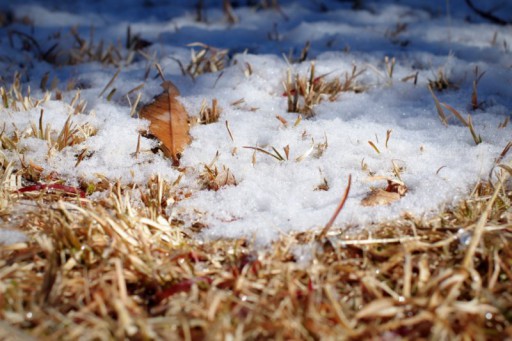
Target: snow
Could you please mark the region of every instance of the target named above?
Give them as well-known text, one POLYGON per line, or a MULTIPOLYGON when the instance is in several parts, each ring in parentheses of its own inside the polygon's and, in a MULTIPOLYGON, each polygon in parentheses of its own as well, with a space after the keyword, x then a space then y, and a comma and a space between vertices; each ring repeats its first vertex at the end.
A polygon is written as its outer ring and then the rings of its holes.
MULTIPOLYGON (((95 41, 124 45, 128 23, 134 33, 153 43, 145 51, 162 65, 166 78, 174 82, 181 91, 180 99, 191 115, 197 116, 203 100, 217 99, 222 110, 219 122, 207 125, 194 125, 191 130, 193 141, 183 154, 180 165, 186 170, 179 186, 192 190, 192 196, 169 207, 169 214, 190 224, 199 221, 208 226, 197 238, 245 237, 264 245, 284 234, 322 227, 333 213, 344 191, 348 175, 352 174, 352 187, 348 201, 335 226, 355 226, 362 229, 372 223, 396 218, 406 212, 427 217, 465 197, 479 178, 486 178, 511 136, 511 127, 497 128, 511 113, 512 97, 511 26, 498 26, 479 18, 461 1, 440 2, 404 0, 363 1, 364 9, 353 11, 349 1, 280 1, 282 12, 241 7, 234 9, 240 22, 230 25, 226 20, 217 1, 205 1, 207 22, 196 23, 194 1, 124 1, 122 6, 115 0, 69 2, 50 0, 8 4, 16 18, 29 17, 34 27, 14 22, 15 29, 35 36, 44 52, 57 42, 60 48, 74 44, 69 28, 77 24, 80 36, 88 38, 93 25, 95 41), (283 85, 288 73, 306 75, 311 67, 311 59, 315 61, 316 75, 327 74, 326 79, 343 78, 356 65, 358 70, 367 69, 357 80, 368 89, 361 93, 342 93, 334 102, 324 101, 314 107, 315 116, 294 126, 298 114, 288 112, 283 85), (176 59, 187 65, 191 59, 188 43, 200 42, 230 51, 231 61, 222 72, 203 74, 195 79, 182 75, 176 59), (402 179, 410 190, 404 198, 388 206, 364 207, 360 203, 373 186, 386 185, 367 181, 369 173, 392 177, 393 163, 403 168, 402 179), (447 128, 440 121, 426 84, 441 70, 458 88, 436 93, 440 101, 448 103, 465 115, 471 113, 475 128, 484 142, 476 146, 468 130, 451 115, 447 128), (219 153, 215 166, 229 168, 239 184, 212 191, 200 189, 199 176, 219 153), (478 97, 483 104, 481 109, 470 110, 470 102, 476 66, 484 74, 478 86, 478 97), (274 146, 282 155, 285 145, 291 150, 289 160, 280 161, 246 146, 269 150, 274 146), (308 40, 311 44, 309 60, 291 65, 282 55, 297 59, 308 40), (397 58, 392 77, 386 75, 385 56, 397 58), (417 85, 400 80, 415 73, 419 74, 417 85), (329 191, 315 190, 326 178, 329 191), (394 34, 398 23, 408 24, 403 32, 394 34), (277 114, 289 122, 287 128, 276 118, 277 114), (385 143, 387 130, 392 130, 387 148, 385 143), (367 142, 372 141, 381 153, 374 150, 367 142), (324 153, 317 150, 326 142, 324 153), (226 124, 234 137, 231 141, 226 124)), ((97 133, 80 144, 58 151, 49 149, 47 142, 34 138, 21 140, 25 158, 44 168, 46 174, 55 173, 72 186, 81 180, 98 181, 98 173, 114 182, 145 184, 151 175, 158 174, 172 183, 180 174, 166 158, 149 152, 156 142, 142 137, 140 155, 135 155, 139 131, 148 127, 148 122, 131 117, 126 93, 143 82, 149 62, 139 55, 132 64, 123 67, 113 85, 117 90, 111 101, 99 95, 118 68, 93 62, 57 67, 40 60, 30 51, 23 51, 18 40, 11 46, 5 27, 0 29, 2 79, 9 85, 17 66, 27 69, 30 78, 23 78, 24 86, 31 86, 33 97, 42 97, 38 82, 46 72, 60 80, 59 88, 64 90, 69 79, 81 85, 81 99, 87 101, 86 113, 72 116, 73 124, 91 126, 97 133), (85 148, 90 154, 75 167, 77 157, 85 148)), ((0 126, 5 126, 5 134, 29 130, 32 123, 38 122, 41 108, 17 111, 1 108, 0 126)), ((70 115, 69 103, 77 90, 64 91, 64 100, 43 103, 44 120, 58 132, 70 115)), ((161 92, 154 67, 141 91, 144 104, 161 92)), ((506 4, 496 13, 505 18, 511 18, 512 6, 506 4)), ((10 231, 0 230, 0 243, 11 243, 10 231)), ((7 159, 19 165, 20 159, 17 153, 3 151, 7 159)))
POLYGON ((5 245, 9 245, 23 242, 27 239, 24 234, 18 231, 6 229, 2 229, 1 231, 0 229, 0 246, 5 245))

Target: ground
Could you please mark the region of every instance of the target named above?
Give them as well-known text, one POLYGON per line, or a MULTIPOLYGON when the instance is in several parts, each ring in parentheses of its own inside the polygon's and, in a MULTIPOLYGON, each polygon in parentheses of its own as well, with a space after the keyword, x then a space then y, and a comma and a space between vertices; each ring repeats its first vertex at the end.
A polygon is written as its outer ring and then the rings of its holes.
POLYGON ((2 216, 0 275, 1 332, 16 338, 122 339, 285 338, 289 339, 370 338, 504 338, 511 333, 510 183, 510 111, 512 106, 510 48, 510 5, 455 0, 433 5, 416 1, 260 1, 178 3, 156 1, 86 2, 37 1, 4 5, 1 18, 1 165, 0 212, 2 216), (144 113, 166 91, 161 82, 170 81, 180 90, 176 98, 188 114, 189 137, 176 155, 152 128, 153 122, 144 113))

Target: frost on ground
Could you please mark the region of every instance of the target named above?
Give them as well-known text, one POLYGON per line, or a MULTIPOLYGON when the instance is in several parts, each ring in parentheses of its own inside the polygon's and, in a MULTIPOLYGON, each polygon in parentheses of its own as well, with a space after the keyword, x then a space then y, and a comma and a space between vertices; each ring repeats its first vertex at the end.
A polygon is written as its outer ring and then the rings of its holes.
MULTIPOLYGON (((463 0, 431 5, 429 1, 363 1, 363 9, 355 11, 347 1, 280 1, 280 9, 258 9, 244 5, 233 9, 238 21, 230 24, 216 1, 205 1, 203 22, 199 22, 193 1, 178 5, 163 1, 124 1, 79 2, 72 5, 57 0, 9 5, 16 20, 0 30, 2 80, 4 88, 10 87, 15 71, 20 71, 24 92, 30 86, 32 98, 44 97, 42 78, 62 92, 63 100, 52 99, 35 108, 0 108, 0 124, 6 137, 22 132, 17 151, 2 150, 1 158, 18 166, 29 161, 70 185, 105 180, 144 185, 154 173, 173 183, 181 175, 179 186, 193 195, 170 205, 166 212, 190 225, 198 222, 208 227, 201 232, 204 237, 244 237, 266 244, 283 234, 322 227, 332 215, 344 191, 349 173, 353 180, 349 199, 335 225, 365 228, 368 224, 396 218, 407 212, 420 216, 432 214, 466 196, 480 178, 486 178, 510 139, 511 127, 506 124, 512 107, 511 27, 489 24, 469 10, 463 0), (149 123, 130 116, 132 105, 140 92, 140 103, 148 103, 161 89, 154 63, 161 65, 164 75, 181 89, 181 100, 195 121, 203 104, 216 99, 222 111, 217 123, 191 125, 192 142, 183 154, 180 170, 173 168, 170 161, 151 151, 157 141, 144 137, 138 135, 149 123), (288 112, 289 99, 284 84, 310 75, 313 61, 316 81, 346 81, 356 67, 355 87, 315 104, 299 122, 297 113, 288 112), (29 132, 41 120, 58 134, 75 107, 69 105, 78 90, 86 109, 70 118, 74 126, 93 133, 86 139, 59 151, 29 132), (369 182, 369 176, 399 177, 409 190, 403 198, 387 206, 364 206, 360 204, 373 187, 386 188, 385 180, 369 182), (198 54, 202 46, 186 46, 197 41, 227 52, 217 72, 182 74, 191 62, 191 48, 198 54), (202 189, 201 179, 206 167, 229 170, 238 185, 221 187, 218 191, 202 189), (427 86, 430 82, 438 99, 459 111, 466 118, 470 113, 475 131, 484 142, 477 144, 468 128, 446 108, 447 126, 441 121, 427 86), (99 62, 76 47, 79 36, 96 51, 103 45, 105 52, 110 43, 120 54, 114 63, 99 62), (153 44, 131 55, 124 45, 128 24, 133 35, 153 44), (476 109, 471 101, 476 88, 476 109)), ((503 7, 499 13, 510 18, 511 8, 503 7)))

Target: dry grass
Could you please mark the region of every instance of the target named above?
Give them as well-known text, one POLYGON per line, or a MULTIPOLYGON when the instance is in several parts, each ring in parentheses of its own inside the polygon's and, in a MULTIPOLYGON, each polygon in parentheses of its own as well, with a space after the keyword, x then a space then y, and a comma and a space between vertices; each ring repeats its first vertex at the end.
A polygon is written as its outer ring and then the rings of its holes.
MULTIPOLYGON (((449 104, 440 102, 429 83, 428 88, 433 98, 438 115, 442 123, 446 126, 448 126, 448 118, 443 108, 443 107, 449 110, 459 122, 466 127, 467 127, 476 145, 477 145, 483 142, 482 138, 476 131, 472 121, 472 117, 469 113, 466 120, 461 113, 450 105, 449 104)), ((476 80, 473 84, 474 91, 472 95, 472 103, 478 103, 476 92, 476 80)))
MULTIPOLYGON (((282 237, 264 250, 253 245, 250 240, 200 241, 193 232, 206 227, 199 221, 188 225, 171 216, 173 204, 191 195, 185 190, 156 176, 143 186, 121 186, 106 179, 93 186, 83 183, 84 192, 107 191, 106 198, 94 201, 87 199, 81 190, 56 183, 37 184, 42 170, 36 165, 22 162, 18 169, 4 158, 0 150, 0 220, 14 222, 29 237, 27 242, 0 247, 0 338, 53 340, 174 339, 287 339, 296 340, 335 339, 505 339, 512 336, 512 230, 510 166, 502 165, 494 182, 478 182, 471 194, 457 206, 428 220, 406 215, 399 220, 368 227, 360 233, 335 229, 333 223, 349 194, 349 185, 332 220, 316 231, 282 237), (19 209, 28 212, 19 220, 19 209)), ((334 100, 342 92, 363 90, 355 79, 362 73, 355 68, 342 79, 327 80, 327 75, 316 76, 313 63, 308 76, 289 76, 284 88, 290 110, 311 118, 314 106, 324 100, 334 100)), ((46 124, 42 114, 29 131, 0 136, 0 149, 17 150, 17 143, 24 134, 46 140, 56 151, 77 144, 95 133, 89 126, 74 126, 70 118, 59 131, 46 124)), ((201 50, 193 55, 191 64, 182 70, 193 78, 203 73, 222 70, 228 53, 199 44, 201 50)), ((76 53, 80 53, 80 60, 68 59, 69 63, 97 60, 108 64, 123 65, 129 56, 118 58, 118 49, 94 45, 76 36, 76 53)), ((10 88, 0 88, 3 107, 15 110, 30 110, 50 97, 37 100, 22 91, 18 74, 10 88)), ((215 160, 198 176, 203 189, 214 190, 237 183, 229 168, 215 166, 215 160)), ((271 152, 257 147, 248 147, 281 161, 289 161, 289 145, 281 152, 272 146, 271 152)), ((216 122, 220 111, 215 102, 200 115, 202 123, 216 122)), ((311 155, 321 155, 328 145, 326 138, 324 143, 312 143, 311 150, 294 159, 298 162, 311 155)), ((441 72, 430 88, 442 90, 453 86, 441 72)), ((70 115, 85 111, 78 92, 70 105, 70 115)), ((444 116, 443 105, 473 132, 470 116, 467 120, 448 106, 437 101, 444 116)), ((479 106, 477 87, 481 74, 476 72, 472 100, 473 110, 479 106)), ((127 49, 137 51, 140 41, 127 32, 127 49)), ((26 46, 39 50, 30 37, 14 34, 11 39, 22 39, 26 46)), ((57 48, 38 52, 42 59, 59 57, 57 48)), ((387 77, 392 78, 394 62, 391 58, 386 64, 387 77)), ((264 1, 265 6, 277 6, 277 1, 264 1)), ((325 177, 320 189, 329 188, 325 177)), ((287 121, 277 117, 286 128, 287 121)))
POLYGON ((437 91, 441 91, 449 89, 456 89, 459 87, 454 83, 448 79, 444 70, 440 68, 434 78, 435 79, 430 79, 428 80, 428 84, 429 88, 430 88, 437 91))
POLYGON ((206 102, 204 99, 203 102, 202 102, 198 117, 198 123, 203 124, 208 124, 218 122, 222 109, 218 106, 218 102, 216 98, 212 99, 212 103, 211 107, 208 107, 206 102))
POLYGON ((11 30, 8 33, 9 40, 12 47, 22 49, 33 53, 36 58, 51 64, 60 65, 73 65, 90 62, 96 62, 118 66, 131 64, 137 52, 152 44, 150 42, 143 39, 138 34, 132 34, 130 27, 128 25, 126 37, 126 45, 124 50, 122 44, 108 44, 103 40, 95 42, 93 29, 90 30, 90 34, 88 38, 82 37, 76 28, 71 28, 68 33, 56 32, 51 38, 52 45, 48 48, 44 49, 38 40, 30 34, 21 31, 11 30), (70 47, 66 42, 67 38, 72 38, 73 42, 70 47))
POLYGON ((188 65, 184 66, 180 60, 174 59, 179 65, 183 75, 189 76, 194 80, 199 76, 206 73, 215 73, 224 69, 229 60, 229 49, 220 49, 198 42, 186 45, 193 48, 199 47, 199 50, 191 49, 191 59, 188 65))
MULTIPOLYGON (((97 129, 92 126, 88 123, 78 125, 73 122, 74 115, 83 113, 86 107, 86 102, 80 99, 80 93, 78 90, 75 95, 71 100, 68 109, 69 115, 62 127, 55 129, 50 123, 45 122, 44 109, 40 109, 40 114, 37 122, 30 122, 30 128, 24 130, 20 129, 14 125, 14 131, 7 133, 5 123, 0 132, 0 164, 7 165, 7 159, 1 151, 6 150, 18 154, 20 159, 21 169, 17 171, 17 176, 21 176, 29 181, 39 181, 41 173, 43 170, 40 166, 33 163, 25 161, 23 155, 25 151, 22 141, 28 138, 35 138, 40 139, 46 142, 48 146, 47 157, 49 158, 56 152, 61 151, 65 148, 78 145, 97 133, 97 129)), ((48 101, 51 96, 47 91, 41 99, 34 99, 30 94, 30 89, 24 92, 19 84, 19 77, 16 73, 14 81, 10 88, 6 90, 4 87, 0 87, 0 96, 2 97, 3 107, 15 112, 37 108, 43 103, 48 101)), ((87 149, 84 149, 79 156, 76 166, 80 163, 81 159, 86 156, 87 149)))
POLYGON ((44 97, 40 99, 34 99, 31 95, 29 87, 24 92, 21 83, 21 73, 16 72, 13 77, 12 84, 8 87, 0 86, 0 94, 3 108, 9 109, 16 112, 19 111, 26 111, 37 107, 43 103, 49 101, 51 96, 49 93, 45 93, 44 97))
POLYGON ((335 78, 331 80, 327 80, 328 74, 317 76, 315 73, 315 64, 311 63, 309 74, 305 76, 301 76, 297 74, 293 77, 289 71, 285 82, 282 83, 285 91, 283 95, 287 97, 288 105, 288 112, 302 113, 306 118, 314 116, 314 106, 318 104, 325 99, 332 101, 336 100, 341 93, 350 91, 357 92, 363 91, 364 87, 359 84, 356 80, 365 70, 358 70, 355 65, 350 73, 346 73, 344 79, 339 78, 335 78))
MULTIPOLYGON (((94 203, 76 196, 43 192, 32 201, 42 209, 29 213, 19 227, 30 237, 28 242, 0 248, 0 317, 5 323, 0 326, 2 332, 41 339, 205 339, 357 339, 366 338, 495 339, 504 338, 512 333, 512 270, 511 189, 504 170, 496 183, 480 182, 469 197, 454 208, 429 221, 407 216, 400 220, 374 227, 349 238, 341 231, 310 232, 282 238, 267 249, 257 249, 247 240, 225 240, 202 242, 190 235, 190 229, 200 228, 201 224, 186 226, 168 216, 165 208, 184 196, 176 187, 157 178, 151 179, 147 187, 138 189, 142 195, 143 207, 132 207, 130 197, 135 190, 114 185, 106 199, 94 203)), ((9 218, 9 211, 22 195, 12 191, 13 168, 3 164, 0 197, 4 219, 9 218)))

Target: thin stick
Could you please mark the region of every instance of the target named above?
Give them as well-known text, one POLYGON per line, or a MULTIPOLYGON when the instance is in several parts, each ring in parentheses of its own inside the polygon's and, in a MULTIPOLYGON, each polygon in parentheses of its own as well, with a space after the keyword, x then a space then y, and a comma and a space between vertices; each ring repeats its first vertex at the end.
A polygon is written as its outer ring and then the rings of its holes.
POLYGON ((318 239, 324 238, 334 223, 339 214, 344 206, 349 194, 351 186, 351 174, 349 174, 348 178, 348 182, 343 196, 338 206, 335 211, 335 212, 329 221, 322 230, 318 237, 318 239))

